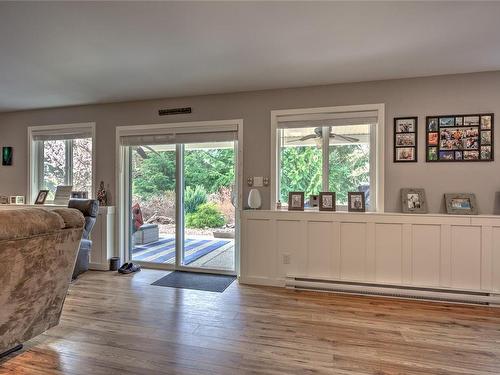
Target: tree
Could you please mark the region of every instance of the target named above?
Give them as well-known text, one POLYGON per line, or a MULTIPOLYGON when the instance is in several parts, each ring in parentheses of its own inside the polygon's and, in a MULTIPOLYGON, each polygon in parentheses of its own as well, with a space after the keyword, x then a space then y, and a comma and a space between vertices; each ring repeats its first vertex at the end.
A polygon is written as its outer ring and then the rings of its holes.
MULTIPOLYGON (((185 166, 184 175, 186 186, 194 188, 197 186, 203 187, 207 193, 213 193, 217 192, 224 187, 230 187, 234 182, 234 149, 214 149, 198 150, 186 150, 184 154, 184 162, 185 166)), ((160 195, 166 192, 175 190, 175 151, 150 151, 145 154, 134 152, 133 157, 132 179, 133 183, 133 194, 143 199, 146 199, 156 195, 160 195)))
POLYGON ((316 147, 306 146, 300 146, 298 147, 286 147, 281 150, 280 187, 280 200, 283 202, 288 202, 288 196, 289 192, 298 191, 304 191, 306 197, 312 194, 317 194, 321 191, 322 185, 322 151, 316 147))
MULTIPOLYGON (((297 147, 286 147, 281 149, 280 190, 280 200, 284 203, 288 201, 288 193, 295 191, 305 191, 305 200, 312 194, 318 194, 322 189, 322 150, 316 147, 308 146, 299 146, 297 147)), ((360 185, 369 184, 369 145, 350 144, 329 146, 329 171, 328 182, 329 190, 336 193, 337 203, 347 204, 348 191, 358 191, 360 185)))
POLYGON ((54 198, 54 193, 57 186, 64 185, 68 182, 73 185, 73 190, 90 192, 92 181, 92 141, 89 137, 84 139, 64 140, 53 140, 43 141, 43 182, 44 188, 50 190, 48 198, 50 200, 54 198), (66 149, 72 149, 71 160, 66 160, 67 156, 66 149), (72 179, 67 174, 72 163, 72 179))
POLYGON ((185 152, 185 184, 192 187, 199 186, 203 186, 208 193, 213 193, 217 192, 223 187, 230 187, 234 182, 234 149, 209 149, 207 150, 189 150, 185 152))
POLYGON ((133 159, 132 177, 133 187, 133 193, 143 199, 146 199, 156 195, 160 195, 166 192, 175 190, 175 152, 171 151, 163 151, 159 152, 148 152, 147 158, 143 158, 134 152, 133 159))
POLYGON ((336 192, 336 196, 337 204, 347 204, 348 192, 357 191, 361 185, 369 185, 369 149, 368 145, 348 145, 329 146, 329 187, 330 191, 336 192))

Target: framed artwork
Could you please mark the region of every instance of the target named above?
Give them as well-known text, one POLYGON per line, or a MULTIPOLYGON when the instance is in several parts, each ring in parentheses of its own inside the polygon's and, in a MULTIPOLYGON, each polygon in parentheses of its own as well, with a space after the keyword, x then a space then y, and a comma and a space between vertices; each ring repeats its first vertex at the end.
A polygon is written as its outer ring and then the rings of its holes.
POLYGON ((35 204, 43 205, 45 203, 47 196, 49 192, 49 190, 40 190, 37 197, 35 201, 35 204))
POLYGON ((475 194, 469 193, 456 193, 452 194, 445 194, 445 200, 447 213, 450 214, 461 215, 459 214, 468 215, 477 215, 478 211, 475 194))
POLYGON ((418 117, 400 117, 398 118, 394 118, 394 162, 417 162, 417 157, 418 117))
POLYGON ((420 188, 402 188, 401 191, 402 213, 427 213, 427 204, 425 194, 425 190, 420 188))
POLYGON ((23 196, 10 196, 10 204, 18 204, 22 205, 25 204, 25 197, 23 196))
POLYGON ((320 192, 319 197, 319 211, 336 211, 336 193, 332 192, 320 192))
POLYGON ((2 147, 2 165, 5 166, 12 166, 13 154, 13 149, 12 147, 6 146, 7 147, 2 147))
POLYGON ((86 191, 72 191, 71 194, 71 198, 82 199, 88 199, 88 192, 86 191))
POLYGON ((364 212, 366 211, 365 202, 365 194, 362 192, 349 192, 348 195, 348 211, 351 212, 364 212))
POLYGON ((288 210, 304 211, 304 192, 289 192, 288 210))
POLYGON ((426 162, 432 162, 475 161, 494 161, 493 141, 494 123, 494 114, 460 115, 432 116, 426 117, 426 162))

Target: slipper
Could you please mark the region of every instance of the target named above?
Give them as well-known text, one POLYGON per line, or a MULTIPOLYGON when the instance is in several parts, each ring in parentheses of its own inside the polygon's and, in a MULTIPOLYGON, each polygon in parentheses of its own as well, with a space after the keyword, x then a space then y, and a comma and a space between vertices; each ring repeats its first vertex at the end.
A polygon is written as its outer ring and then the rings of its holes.
POLYGON ((128 261, 127 263, 125 263, 118 269, 118 273, 123 273, 123 272, 129 265, 128 261))
POLYGON ((142 271, 141 270, 141 266, 133 263, 129 263, 127 267, 120 273, 127 274, 138 272, 142 271))

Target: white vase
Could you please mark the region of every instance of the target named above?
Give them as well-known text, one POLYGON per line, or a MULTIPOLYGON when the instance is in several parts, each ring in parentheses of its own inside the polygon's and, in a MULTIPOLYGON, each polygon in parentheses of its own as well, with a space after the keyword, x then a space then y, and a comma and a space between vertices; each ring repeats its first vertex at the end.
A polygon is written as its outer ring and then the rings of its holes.
POLYGON ((257 209, 261 207, 261 197, 260 192, 259 190, 254 188, 255 189, 251 189, 248 196, 248 206, 253 209, 257 209))

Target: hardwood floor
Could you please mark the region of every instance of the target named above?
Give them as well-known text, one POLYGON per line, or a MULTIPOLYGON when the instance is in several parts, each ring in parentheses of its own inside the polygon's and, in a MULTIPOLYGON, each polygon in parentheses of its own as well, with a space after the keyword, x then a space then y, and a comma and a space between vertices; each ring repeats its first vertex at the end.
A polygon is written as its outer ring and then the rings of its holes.
POLYGON ((0 373, 45 375, 62 374, 108 375, 115 374, 338 374, 344 375, 363 374, 426 374, 500 374, 500 309, 453 305, 307 292, 297 292, 284 289, 245 286, 234 283, 222 294, 151 286, 152 282, 164 275, 163 271, 145 270, 135 275, 121 276, 115 273, 88 272, 72 285, 64 308, 61 324, 27 343, 23 351, 0 361, 0 373))

